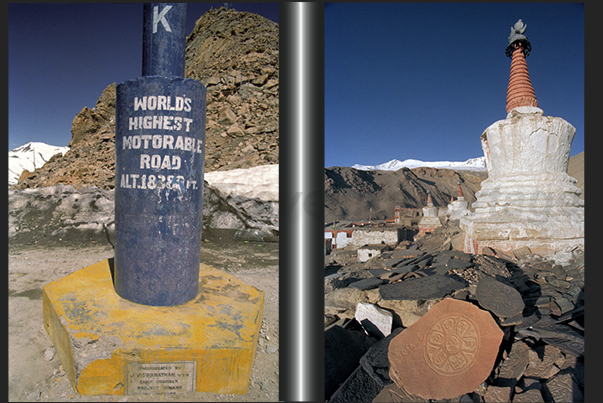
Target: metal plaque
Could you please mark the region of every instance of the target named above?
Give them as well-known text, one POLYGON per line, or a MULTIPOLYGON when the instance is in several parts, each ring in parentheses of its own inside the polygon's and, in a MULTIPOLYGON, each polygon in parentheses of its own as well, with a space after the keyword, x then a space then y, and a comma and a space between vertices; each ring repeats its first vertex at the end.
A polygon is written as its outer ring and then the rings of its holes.
POLYGON ((128 362, 127 367, 127 377, 126 394, 165 394, 194 391, 196 383, 196 362, 192 361, 185 361, 181 362, 160 362, 150 363, 128 362))

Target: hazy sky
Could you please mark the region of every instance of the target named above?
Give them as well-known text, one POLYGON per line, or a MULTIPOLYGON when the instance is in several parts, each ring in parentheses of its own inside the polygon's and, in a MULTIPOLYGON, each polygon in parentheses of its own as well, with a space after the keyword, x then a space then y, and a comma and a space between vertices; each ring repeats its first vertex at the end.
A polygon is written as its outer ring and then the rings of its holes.
MULTIPOLYGON (((78 3, 62 4, 42 3, 34 4, 16 3, 9 5, 8 49, 9 53, 9 150, 31 141, 39 141, 58 146, 66 146, 71 138, 71 127, 74 117, 85 107, 93 108, 102 92, 109 84, 135 78, 141 76, 142 60, 142 3, 126 4, 110 4, 78 3)), ((254 12, 278 23, 278 3, 255 4, 230 3, 229 7, 237 10, 254 12)), ((222 7, 224 3, 190 3, 187 9, 187 36, 193 30, 196 20, 209 9, 222 7)))
POLYGON ((571 123, 577 130, 571 151, 572 156, 584 150, 584 6, 580 4, 560 3, 433 3, 387 3, 375 4, 338 3, 325 5, 325 166, 375 165, 394 159, 446 160, 459 161, 483 155, 479 137, 487 127, 498 120, 506 118, 506 94, 511 60, 504 55, 511 27, 520 17, 527 26, 526 35, 533 46, 527 61, 530 76, 539 104, 545 115, 561 117, 571 123))

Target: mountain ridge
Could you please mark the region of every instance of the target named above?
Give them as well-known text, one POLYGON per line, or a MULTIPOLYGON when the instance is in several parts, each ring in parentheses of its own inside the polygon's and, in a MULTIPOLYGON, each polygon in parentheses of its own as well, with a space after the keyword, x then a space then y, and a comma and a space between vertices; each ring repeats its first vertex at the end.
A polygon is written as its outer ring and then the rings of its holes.
POLYGON ((377 170, 396 171, 402 168, 410 168, 427 167, 445 169, 452 169, 476 171, 486 171, 485 157, 481 157, 471 158, 465 161, 425 161, 414 159, 406 159, 402 161, 394 159, 384 163, 372 166, 368 165, 354 164, 351 168, 362 170, 377 170))

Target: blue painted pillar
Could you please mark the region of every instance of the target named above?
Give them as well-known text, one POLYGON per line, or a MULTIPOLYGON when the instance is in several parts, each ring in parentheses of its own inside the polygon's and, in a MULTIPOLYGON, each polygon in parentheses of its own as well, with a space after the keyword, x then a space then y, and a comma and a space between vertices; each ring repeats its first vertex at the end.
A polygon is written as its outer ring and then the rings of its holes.
POLYGON ((196 298, 198 289, 202 221, 202 197, 205 148, 206 89, 200 81, 184 78, 186 4, 153 3, 144 5, 143 62, 143 77, 121 83, 116 88, 116 129, 115 221, 116 229, 114 286, 116 291, 122 298, 145 305, 169 306, 182 304, 196 298))

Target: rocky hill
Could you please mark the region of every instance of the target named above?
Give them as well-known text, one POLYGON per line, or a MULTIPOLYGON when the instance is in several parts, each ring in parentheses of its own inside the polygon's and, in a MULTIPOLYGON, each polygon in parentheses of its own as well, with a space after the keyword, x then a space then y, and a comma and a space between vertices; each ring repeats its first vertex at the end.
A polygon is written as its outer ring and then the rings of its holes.
MULTIPOLYGON (((199 18, 193 31, 186 39, 186 77, 200 80, 207 88, 206 162, 205 166, 206 172, 250 167, 278 163, 279 111, 279 28, 277 24, 258 15, 224 8, 210 10, 199 18)), ((67 184, 79 188, 92 185, 105 189, 114 188, 115 148, 115 82, 104 90, 93 109, 86 107, 74 117, 69 151, 63 156, 56 156, 34 172, 24 172, 16 188, 30 188, 60 184, 67 184)))
POLYGON ((421 208, 425 206, 427 198, 427 190, 430 191, 435 206, 446 207, 452 196, 457 197, 457 181, 460 180, 465 199, 470 203, 476 200, 474 195, 480 188, 481 181, 487 178, 485 174, 464 171, 458 172, 452 170, 425 167, 412 169, 404 168, 397 171, 367 171, 344 167, 334 167, 325 169, 325 220, 329 221, 334 219, 343 220, 366 220, 372 207, 371 219, 393 219, 395 205, 399 205, 404 208, 421 208))
MULTIPOLYGON (((395 205, 408 208, 421 208, 425 206, 427 198, 427 189, 431 193, 435 207, 446 207, 452 196, 457 197, 457 183, 460 179, 465 199, 469 202, 469 207, 476 200, 475 193, 480 190, 482 181, 487 178, 487 172, 461 170, 441 169, 428 167, 412 168, 403 168, 396 171, 372 170, 362 170, 346 167, 331 167, 325 169, 325 221, 329 222, 335 219, 348 221, 367 220, 371 208, 371 219, 393 219, 395 205)), ((569 158, 568 174, 577 179, 577 185, 583 192, 580 197, 584 199, 584 152, 569 158)))

